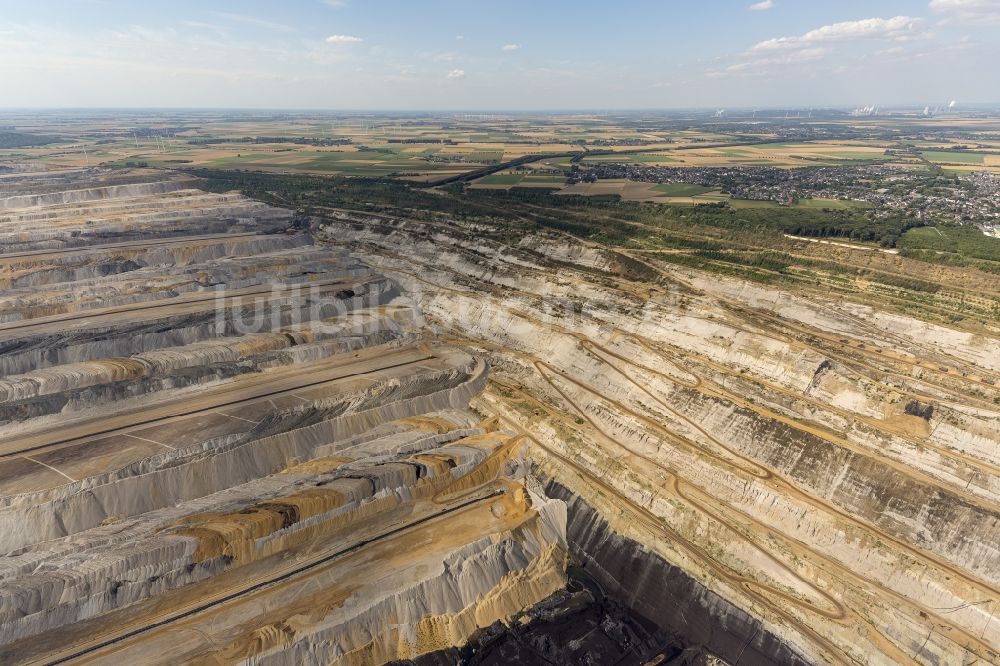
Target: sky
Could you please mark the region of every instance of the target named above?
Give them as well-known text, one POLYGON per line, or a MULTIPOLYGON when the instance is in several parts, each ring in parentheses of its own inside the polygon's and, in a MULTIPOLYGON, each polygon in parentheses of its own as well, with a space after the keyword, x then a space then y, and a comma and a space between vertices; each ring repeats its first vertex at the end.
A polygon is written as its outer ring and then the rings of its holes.
POLYGON ((0 0, 0 107, 136 107, 378 110, 611 110, 615 109, 837 107, 1000 102, 1000 0, 502 0, 242 0, 0 0))

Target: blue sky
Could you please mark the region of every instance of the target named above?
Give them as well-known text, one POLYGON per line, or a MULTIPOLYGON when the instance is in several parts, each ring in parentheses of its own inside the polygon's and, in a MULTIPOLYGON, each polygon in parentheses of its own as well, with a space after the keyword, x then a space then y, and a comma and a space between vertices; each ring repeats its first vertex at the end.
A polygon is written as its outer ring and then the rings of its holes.
POLYGON ((928 104, 1000 101, 1000 0, 762 0, 703 0, 569 1, 557 0, 324 0, 248 1, 0 0, 0 107, 232 107, 421 110, 450 109, 581 109, 928 104))

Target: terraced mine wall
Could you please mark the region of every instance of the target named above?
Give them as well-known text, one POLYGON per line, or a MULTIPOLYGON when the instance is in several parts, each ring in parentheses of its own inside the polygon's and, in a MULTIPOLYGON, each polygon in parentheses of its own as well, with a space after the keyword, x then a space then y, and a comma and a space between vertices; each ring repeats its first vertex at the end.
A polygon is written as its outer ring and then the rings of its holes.
MULTIPOLYGON (((236 256, 252 256, 312 246, 312 238, 307 234, 234 235, 231 239, 223 238, 211 241, 166 244, 132 247, 126 245, 114 249, 109 255, 88 256, 86 252, 75 253, 55 250, 54 254, 39 256, 35 254, 16 256, 0 256, 0 283, 5 289, 5 293, 20 289, 21 294, 51 304, 52 298, 43 287, 64 283, 73 283, 78 291, 89 287, 91 282, 109 287, 102 279, 110 275, 120 275, 143 269, 143 276, 158 277, 160 273, 185 276, 191 272, 182 269, 191 266, 193 271, 202 269, 199 264, 236 256)), ((5 312, 3 321, 15 320, 5 312)), ((228 268, 223 262, 216 270, 228 268)), ((214 284, 202 278, 201 284, 214 284)), ((117 283, 114 289, 122 289, 117 283)))
POLYGON ((568 488, 550 479, 545 486, 547 496, 565 501, 568 508, 567 538, 570 552, 607 595, 612 597, 683 645, 684 649, 691 649, 719 657, 730 663, 764 666, 775 664, 805 665, 809 662, 761 625, 759 621, 708 589, 679 567, 666 561, 638 542, 615 533, 601 515, 568 488))
POLYGON ((263 371, 277 366, 294 364, 300 355, 316 361, 336 354, 389 343, 398 338, 396 326, 385 320, 375 320, 368 324, 350 327, 347 335, 306 334, 300 331, 234 337, 227 340, 214 340, 203 344, 161 349, 145 354, 137 354, 130 357, 63 365, 56 369, 37 371, 0 380, 0 424, 57 414, 65 414, 99 405, 169 389, 177 389, 263 371))
POLYGON ((301 631, 292 647, 257 655, 256 663, 281 666, 317 661, 344 666, 358 666, 387 663, 403 657, 416 656, 445 646, 465 644, 481 627, 509 618, 525 607, 548 597, 565 586, 565 551, 561 536, 566 524, 561 522, 564 509, 560 501, 534 497, 531 506, 536 517, 507 535, 478 540, 451 554, 433 568, 430 578, 405 583, 376 603, 352 611, 353 615, 347 627, 331 622, 308 633, 301 631), (388 627, 387 618, 394 618, 388 627))
POLYGON ((439 335, 488 355, 492 381, 476 405, 522 433, 545 475, 578 492, 605 525, 569 532, 574 553, 602 568, 609 590, 640 591, 633 610, 665 625, 726 658, 769 663, 964 663, 999 659, 1000 624, 995 623, 1000 532, 996 336, 971 333, 881 311, 877 305, 840 302, 812 289, 800 292, 668 265, 651 255, 535 229, 516 237, 459 219, 431 222, 340 211, 330 215, 328 242, 352 243, 366 261, 410 291, 439 335), (633 559, 615 560, 616 548, 633 559), (635 580, 632 569, 652 572, 635 580))
MULTIPOLYGON (((154 312, 119 323, 106 324, 84 321, 73 330, 66 326, 60 331, 37 333, 30 329, 16 335, 0 330, 0 374, 17 375, 52 366, 84 362, 93 359, 126 357, 166 347, 183 346, 219 337, 240 335, 248 330, 277 328, 310 320, 309 313, 322 307, 327 314, 336 313, 331 291, 313 297, 307 289, 303 289, 302 296, 296 303, 283 302, 286 297, 279 293, 277 302, 264 302, 249 306, 237 305, 227 306, 225 300, 206 298, 200 311, 189 314, 172 314, 167 311, 159 315, 154 312)), ((345 312, 357 306, 381 305, 389 302, 399 294, 394 282, 381 278, 349 280, 352 295, 336 303, 345 312)))
POLYGON ((670 563, 635 540, 617 534, 595 509, 559 481, 536 479, 548 497, 565 503, 568 511, 566 537, 573 564, 569 568, 569 586, 505 624, 498 623, 475 633, 464 647, 433 652, 410 660, 396 662, 394 666, 451 666, 458 663, 473 666, 513 663, 612 663, 623 664, 662 663, 712 663, 712 659, 754 666, 803 665, 812 663, 765 628, 755 618, 706 588, 681 568, 670 563))
POLYGON ((24 191, 34 193, 47 190, 68 190, 74 188, 74 183, 86 182, 94 174, 93 170, 85 168, 75 169, 66 169, 40 170, 37 165, 19 164, 3 165, 0 169, 0 180, 5 192, 14 195, 20 194, 24 191))
POLYGON ((484 362, 469 360, 466 368, 373 386, 367 392, 273 416, 247 434, 206 441, 179 451, 157 455, 124 468, 51 490, 0 498, 0 552, 11 552, 34 542, 65 537, 97 526, 107 519, 133 516, 203 496, 285 468, 294 460, 307 460, 316 456, 329 444, 359 434, 380 424, 438 410, 464 407, 484 386, 488 371, 484 362))
POLYGON ((22 179, 0 222, 0 371, 0 663, 73 661, 157 664, 221 662, 366 666, 392 661, 632 663, 996 663, 998 449, 997 378, 976 357, 997 350, 997 341, 825 299, 663 264, 657 257, 539 230, 518 235, 465 219, 424 221, 338 212, 308 234, 294 214, 231 194, 205 194, 183 180, 131 182, 120 172, 65 178, 90 194, 58 191, 60 179, 22 179), (298 297, 271 287, 278 281, 317 288, 298 297), (343 304, 327 314, 307 307, 328 297, 343 304))
POLYGON ((293 213, 231 193, 205 194, 190 179, 98 170, 11 179, 14 193, 0 202, 0 663, 48 663, 92 659, 99 663, 179 664, 212 661, 275 664, 323 663, 368 666, 462 645, 484 627, 504 623, 566 587, 565 503, 529 491, 514 473, 517 436, 468 406, 486 387, 490 370, 483 357, 424 336, 421 317, 396 282, 361 262, 347 249, 318 244, 293 213))
POLYGON ((194 179, 176 179, 168 181, 116 185, 69 190, 40 194, 24 195, 0 198, 0 210, 85 203, 109 199, 129 198, 165 194, 195 187, 197 183, 194 179))
POLYGON ((58 250, 93 245, 210 234, 278 233, 296 225, 294 212, 251 201, 235 193, 213 195, 191 188, 196 183, 183 179, 127 184, 41 194, 0 197, 0 255, 41 250, 58 250))
MULTIPOLYGON (((178 519, 178 509, 168 506, 147 514, 145 520, 156 527, 143 540, 128 544, 119 543, 120 531, 104 529, 103 538, 78 538, 77 549, 88 554, 87 566, 79 568, 73 551, 39 548, 12 557, 0 567, 0 615, 8 642, 81 621, 221 574, 228 568, 247 566, 314 538, 320 532, 374 517, 406 504, 430 478, 447 481, 452 475, 450 468, 422 468, 386 459, 384 454, 362 462, 323 467, 321 462, 311 475, 284 468, 282 473, 268 477, 263 487, 258 478, 201 499, 202 511, 178 519), (60 562, 63 572, 36 570, 42 563, 60 562), (250 505, 237 500, 256 496, 250 505), (316 480, 303 489, 303 481, 308 478, 316 480)), ((463 472, 474 468, 488 455, 481 449, 460 446, 463 441, 481 434, 479 429, 464 429, 444 435, 411 438, 406 442, 410 452, 447 452, 458 460, 463 472)), ((557 505, 546 510, 540 498, 535 507, 547 522, 540 539, 559 547, 565 522, 559 518, 557 505)), ((502 556, 487 558, 505 574, 527 566, 539 550, 529 555, 516 549, 505 563, 502 556)), ((481 581, 461 582, 461 557, 456 572, 443 571, 446 582, 454 575, 459 588, 479 585, 480 593, 498 584, 498 574, 481 581)), ((378 608, 372 610, 372 632, 384 618, 378 608)), ((514 548, 542 548, 542 542, 517 542, 514 548)), ((415 626, 420 620, 420 610, 416 610, 415 626)))

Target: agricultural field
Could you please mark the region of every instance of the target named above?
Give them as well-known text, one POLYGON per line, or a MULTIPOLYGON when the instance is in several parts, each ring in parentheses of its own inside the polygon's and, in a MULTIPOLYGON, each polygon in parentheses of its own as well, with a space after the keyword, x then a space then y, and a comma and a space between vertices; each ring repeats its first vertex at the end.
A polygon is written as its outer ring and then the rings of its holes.
POLYGON ((987 156, 981 153, 953 151, 922 151, 923 157, 929 161, 940 164, 983 165, 987 156))
POLYGON ((518 173, 498 173, 486 176, 476 181, 474 187, 496 187, 505 189, 520 184, 524 178, 524 174, 518 173))
POLYGON ((989 145, 983 147, 993 152, 973 152, 965 150, 927 150, 922 152, 923 158, 947 171, 966 173, 979 172, 1000 173, 1000 147, 989 145))
POLYGON ((565 195, 599 196, 618 195, 625 201, 640 201, 676 205, 693 205, 707 203, 715 203, 728 200, 730 198, 718 189, 686 184, 658 184, 620 180, 602 180, 594 183, 579 183, 565 187, 558 193, 565 195))
POLYGON ((287 173, 322 173, 353 176, 392 176, 420 180, 466 172, 531 155, 572 152, 580 149, 575 137, 565 138, 576 126, 519 134, 519 129, 537 126, 524 120, 488 124, 473 120, 430 118, 393 118, 382 116, 313 117, 282 114, 274 120, 189 114, 180 117, 159 115, 107 118, 100 116, 46 122, 30 116, 12 117, 18 132, 10 132, 8 141, 0 141, 0 160, 27 160, 56 167, 141 165, 156 168, 174 168, 178 166, 231 168, 287 173))
POLYGON ((885 147, 874 145, 850 145, 830 143, 768 143, 754 146, 709 148, 679 151, 676 157, 678 163, 687 166, 705 167, 750 164, 780 167, 826 166, 848 163, 886 161, 885 147))
POLYGON ((660 153, 629 153, 625 154, 604 154, 584 157, 582 162, 586 164, 616 162, 623 162, 637 164, 669 164, 681 162, 680 158, 660 153))
POLYGON ((734 208, 779 208, 783 207, 790 208, 815 209, 838 210, 863 209, 872 207, 867 202, 851 200, 820 198, 805 198, 799 199, 788 205, 783 205, 773 201, 742 199, 729 199, 729 204, 734 208))
POLYGON ((692 178, 702 184, 689 187, 684 176, 659 177, 661 170, 770 169, 804 174, 819 167, 838 169, 886 168, 918 174, 935 172, 963 176, 975 172, 1000 172, 999 124, 994 120, 965 118, 839 119, 816 122, 740 120, 658 115, 613 115, 451 114, 429 115, 269 113, 153 113, 114 117, 96 112, 79 117, 12 116, 5 121, 10 141, 0 144, 0 162, 31 162, 47 169, 89 167, 176 169, 226 169, 272 173, 397 179, 423 186, 443 185, 460 178, 475 190, 558 189, 565 194, 617 196, 624 200, 680 205, 726 202, 735 209, 770 208, 862 208, 870 205, 846 190, 796 192, 794 188, 746 191, 737 184, 692 178))
POLYGON ((764 165, 782 167, 825 166, 849 163, 893 161, 897 159, 887 157, 885 146, 873 145, 850 145, 831 143, 816 143, 802 144, 773 142, 742 146, 724 145, 715 147, 692 144, 672 145, 651 151, 635 152, 618 151, 612 154, 605 153, 583 156, 583 163, 629 163, 653 166, 658 165, 703 167, 743 165, 764 165))
POLYGON ((563 187, 566 182, 566 176, 528 171, 511 172, 507 171, 489 175, 474 181, 471 186, 474 189, 508 189, 512 187, 545 188, 557 189, 563 187))
MULTIPOLYGON (((920 169, 933 162, 946 170, 1000 170, 1000 148, 990 142, 997 125, 986 122, 929 120, 895 123, 915 134, 912 141, 899 142, 882 138, 890 130, 880 121, 839 121, 823 132, 833 138, 794 140, 796 136, 809 137, 808 123, 801 132, 776 125, 692 119, 684 123, 659 117, 565 115, 559 116, 458 114, 399 116, 372 114, 196 114, 137 114, 131 117, 112 117, 95 112, 92 116, 58 119, 25 115, 9 118, 11 141, 0 141, 0 160, 25 159, 54 167, 122 166, 138 164, 155 168, 200 167, 258 170, 266 172, 402 178, 425 183, 537 156, 534 166, 568 171, 574 167, 621 163, 639 166, 699 168, 768 166, 787 169, 875 164, 895 164, 920 169), (969 131, 983 132, 974 144, 981 152, 951 150, 969 146, 969 131), (927 137, 928 133, 942 135, 938 141, 927 137)), ((481 187, 505 185, 502 180, 478 182, 481 187)), ((540 183, 535 179, 521 179, 530 187, 540 183)))

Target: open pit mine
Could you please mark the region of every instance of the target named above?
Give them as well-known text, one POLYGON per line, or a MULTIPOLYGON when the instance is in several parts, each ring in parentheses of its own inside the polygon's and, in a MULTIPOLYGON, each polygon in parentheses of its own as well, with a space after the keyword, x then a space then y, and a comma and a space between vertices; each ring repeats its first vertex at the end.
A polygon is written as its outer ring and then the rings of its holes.
POLYGON ((642 664, 982 664, 1000 661, 1000 342, 872 308, 702 273, 546 231, 511 239, 481 225, 441 217, 434 222, 332 209, 310 217, 230 193, 207 193, 196 179, 155 172, 82 170, 6 176, 0 201, 0 659, 5 664, 642 664))

